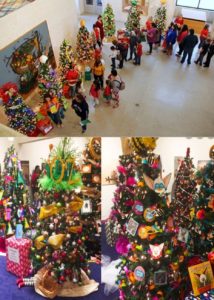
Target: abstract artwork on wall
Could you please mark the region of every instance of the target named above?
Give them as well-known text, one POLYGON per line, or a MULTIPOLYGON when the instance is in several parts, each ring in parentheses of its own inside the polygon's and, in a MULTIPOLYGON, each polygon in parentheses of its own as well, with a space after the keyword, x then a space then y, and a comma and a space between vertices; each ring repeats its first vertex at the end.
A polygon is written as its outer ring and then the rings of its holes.
POLYGON ((38 73, 39 57, 43 54, 47 55, 49 59, 49 63, 51 64, 53 68, 56 67, 56 64, 54 56, 49 33, 47 23, 46 21, 40 24, 6 47, 0 51, 0 86, 5 83, 10 81, 16 83, 19 87, 21 93, 27 93, 35 86, 38 73))
POLYGON ((25 5, 30 3, 31 2, 36 1, 34 0, 2 0, 4 1, 0 1, 0 18, 3 17, 9 13, 10 13, 20 8, 25 5))

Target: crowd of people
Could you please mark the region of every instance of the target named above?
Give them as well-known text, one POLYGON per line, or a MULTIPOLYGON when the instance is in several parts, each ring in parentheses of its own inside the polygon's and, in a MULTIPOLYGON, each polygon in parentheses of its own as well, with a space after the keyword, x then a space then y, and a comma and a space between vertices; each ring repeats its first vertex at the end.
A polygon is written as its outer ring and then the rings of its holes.
MULTIPOLYGON (((191 64, 191 60, 194 48, 198 45, 199 53, 194 62, 200 66, 209 67, 214 51, 214 42, 209 35, 209 26, 205 25, 198 38, 193 29, 188 27, 184 22, 182 16, 178 16, 169 26, 165 32, 161 32, 156 24, 150 16, 141 30, 137 29, 130 32, 129 37, 129 42, 124 42, 119 39, 112 41, 109 58, 111 62, 111 73, 105 78, 105 63, 102 56, 104 33, 103 25, 101 16, 99 16, 96 22, 93 26, 93 30, 92 34, 95 53, 94 66, 90 69, 93 76, 93 81, 89 90, 89 95, 92 99, 94 107, 98 106, 102 97, 104 102, 109 106, 115 108, 119 107, 120 91, 125 88, 125 84, 122 79, 117 70, 123 68, 125 62, 132 61, 134 65, 141 65, 141 58, 143 54, 143 48, 142 41, 147 41, 148 47, 147 55, 151 55, 154 49, 161 48, 163 52, 170 56, 174 53, 173 50, 177 42, 179 49, 175 55, 179 58, 181 58, 180 63, 184 63, 187 58, 187 65, 191 64)), ((83 134, 87 129, 87 124, 90 123, 89 116, 89 106, 82 88, 82 81, 80 72, 74 67, 66 73, 66 81, 69 86, 69 96, 71 99, 71 106, 74 110, 77 116, 81 119, 80 123, 83 134)), ((44 101, 49 115, 58 127, 62 127, 62 120, 64 116, 63 110, 57 102, 55 98, 50 95, 45 95, 44 101)))

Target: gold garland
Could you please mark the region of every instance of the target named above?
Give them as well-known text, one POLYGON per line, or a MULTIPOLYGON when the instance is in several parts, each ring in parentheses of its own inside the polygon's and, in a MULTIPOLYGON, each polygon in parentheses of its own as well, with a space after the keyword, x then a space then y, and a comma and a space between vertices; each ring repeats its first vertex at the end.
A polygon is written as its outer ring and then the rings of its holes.
POLYGON ((145 151, 149 150, 150 151, 154 150, 156 147, 156 142, 157 138, 151 137, 137 137, 135 138, 131 138, 131 146, 132 148, 136 153, 141 155, 142 152, 145 151))
POLYGON ((94 149, 94 143, 97 141, 99 141, 100 144, 101 142, 100 138, 91 138, 89 144, 89 150, 90 154, 94 160, 98 160, 97 161, 101 159, 101 154, 97 154, 95 150, 94 149))
MULTIPOLYGON (((50 175, 52 180, 53 180, 57 183, 61 183, 61 181, 62 181, 64 177, 65 171, 67 169, 69 161, 72 165, 73 168, 74 164, 74 158, 70 158, 68 159, 64 162, 61 158, 56 157, 55 156, 49 164, 50 166, 50 175), (62 168, 60 177, 57 179, 54 178, 53 173, 53 168, 55 167, 55 163, 58 159, 59 160, 61 164, 62 168)), ((70 172, 68 183, 71 184, 73 184, 74 183, 71 177, 72 177, 72 172, 70 172)))

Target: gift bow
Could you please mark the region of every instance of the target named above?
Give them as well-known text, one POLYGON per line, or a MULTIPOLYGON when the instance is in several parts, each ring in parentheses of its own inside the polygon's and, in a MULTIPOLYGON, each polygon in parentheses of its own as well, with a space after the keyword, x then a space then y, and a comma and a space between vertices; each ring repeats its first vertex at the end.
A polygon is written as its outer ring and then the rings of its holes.
MULTIPOLYGON (((47 243, 51 246, 56 250, 60 248, 64 240, 65 234, 58 234, 56 235, 50 236, 47 241, 47 243)), ((39 250, 46 246, 45 237, 43 235, 36 237, 34 244, 37 250, 39 250)))
POLYGON ((39 220, 43 220, 44 219, 52 216, 57 214, 59 212, 59 208, 57 208, 55 204, 53 204, 46 206, 42 206, 40 209, 39 220))

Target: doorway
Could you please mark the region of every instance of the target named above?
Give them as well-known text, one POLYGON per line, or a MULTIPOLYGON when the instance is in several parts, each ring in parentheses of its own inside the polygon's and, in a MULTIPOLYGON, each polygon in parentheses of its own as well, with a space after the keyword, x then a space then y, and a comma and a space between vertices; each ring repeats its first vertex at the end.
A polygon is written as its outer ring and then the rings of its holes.
POLYGON ((99 15, 102 14, 103 5, 102 0, 85 0, 84 3, 85 12, 88 13, 95 14, 99 15))

